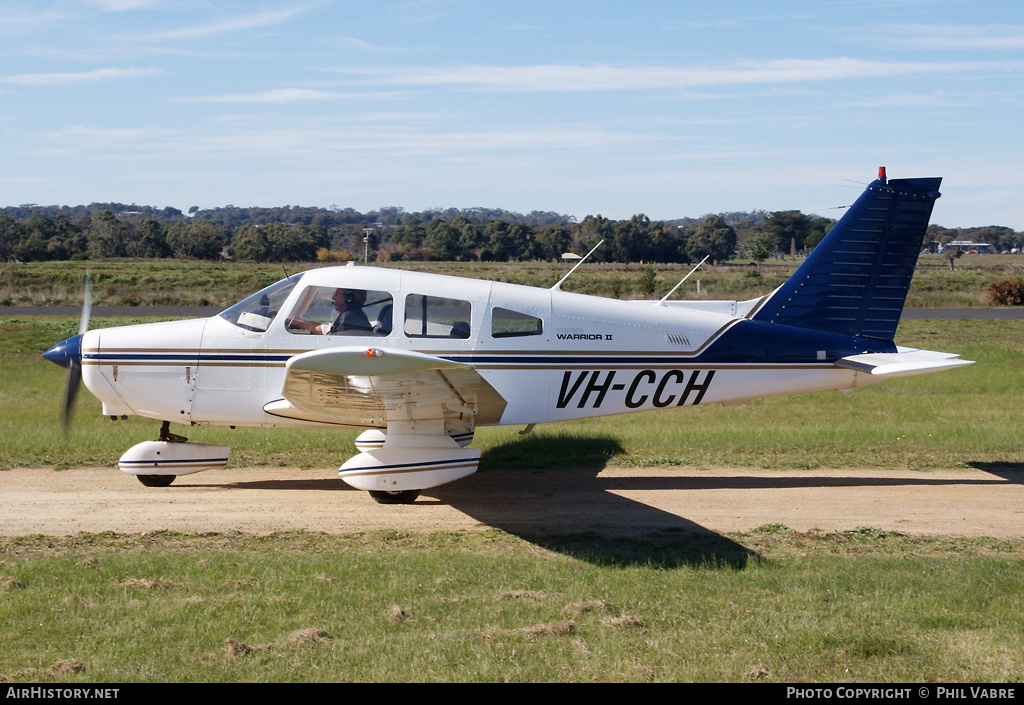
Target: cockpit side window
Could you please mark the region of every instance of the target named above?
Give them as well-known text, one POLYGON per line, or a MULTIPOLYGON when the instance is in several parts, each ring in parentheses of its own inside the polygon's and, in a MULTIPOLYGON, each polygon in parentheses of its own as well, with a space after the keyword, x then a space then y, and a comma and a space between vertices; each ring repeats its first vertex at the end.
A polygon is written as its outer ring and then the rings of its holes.
POLYGON ((496 307, 492 310, 491 323, 491 335, 495 338, 534 336, 543 334, 543 321, 538 317, 504 308, 496 307))
POLYGON ((350 288, 315 286, 304 290, 286 319, 286 329, 289 333, 298 334, 360 336, 374 336, 383 337, 391 334, 392 326, 393 296, 388 292, 350 288))
POLYGON ((412 294, 406 297, 404 331, 407 337, 416 338, 437 338, 468 339, 471 335, 472 308, 470 302, 466 301, 441 297, 412 294))
POLYGON ((301 274, 297 274, 280 281, 250 296, 219 314, 223 318, 234 325, 253 332, 265 332, 269 327, 283 304, 301 277, 301 274))

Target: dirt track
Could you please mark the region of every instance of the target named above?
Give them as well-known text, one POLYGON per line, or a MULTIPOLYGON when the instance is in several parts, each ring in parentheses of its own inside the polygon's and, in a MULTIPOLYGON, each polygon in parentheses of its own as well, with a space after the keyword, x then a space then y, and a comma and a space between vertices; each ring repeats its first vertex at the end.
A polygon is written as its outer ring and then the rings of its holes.
POLYGON ((114 468, 84 468, 57 472, 46 469, 18 469, 0 472, 0 535, 66 535, 81 532, 145 532, 162 529, 189 532, 243 531, 253 533, 300 530, 334 533, 387 529, 415 531, 501 529, 517 534, 552 535, 589 531, 626 535, 667 528, 722 533, 747 531, 768 524, 781 524, 795 530, 835 531, 871 527, 911 534, 1010 537, 1024 537, 1024 474, 1019 470, 910 470, 774 471, 753 469, 625 468, 609 467, 602 470, 486 471, 452 484, 425 491, 413 506, 383 506, 344 484, 331 469, 227 469, 179 477, 170 488, 147 488, 114 468))

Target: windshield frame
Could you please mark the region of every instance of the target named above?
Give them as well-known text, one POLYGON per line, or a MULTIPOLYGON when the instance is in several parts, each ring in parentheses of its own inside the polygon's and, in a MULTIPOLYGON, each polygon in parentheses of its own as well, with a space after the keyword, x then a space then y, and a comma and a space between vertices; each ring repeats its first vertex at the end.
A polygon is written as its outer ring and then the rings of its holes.
POLYGON ((279 313, 283 305, 302 277, 304 273, 296 273, 260 290, 221 312, 219 316, 235 326, 247 331, 258 333, 265 333, 279 313))

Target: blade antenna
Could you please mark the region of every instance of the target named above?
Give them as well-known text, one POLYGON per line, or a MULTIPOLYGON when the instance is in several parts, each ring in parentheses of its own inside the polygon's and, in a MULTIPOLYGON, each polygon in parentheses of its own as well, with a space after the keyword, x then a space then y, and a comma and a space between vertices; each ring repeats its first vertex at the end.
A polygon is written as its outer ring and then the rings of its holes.
POLYGON ((586 261, 587 258, 603 244, 604 240, 602 240, 589 252, 560 280, 550 289, 553 291, 560 291, 561 284, 564 283, 575 270, 577 268, 586 261))
POLYGON ((667 300, 686 280, 690 276, 711 256, 708 255, 699 263, 685 276, 680 281, 675 287, 671 290, 658 302, 657 306, 665 306, 667 300))

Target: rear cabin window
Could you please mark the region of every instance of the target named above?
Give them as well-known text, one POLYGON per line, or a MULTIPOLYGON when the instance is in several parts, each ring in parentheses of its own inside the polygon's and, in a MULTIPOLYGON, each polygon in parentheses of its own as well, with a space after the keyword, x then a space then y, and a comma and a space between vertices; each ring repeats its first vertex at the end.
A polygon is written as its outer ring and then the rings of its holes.
POLYGON ((471 304, 467 301, 440 297, 420 295, 410 295, 406 297, 404 329, 406 336, 413 338, 438 338, 465 339, 471 336, 471 304))
POLYGON ((506 338, 542 335, 543 331, 543 321, 537 317, 504 308, 496 307, 492 310, 491 323, 491 335, 495 338, 506 338))

